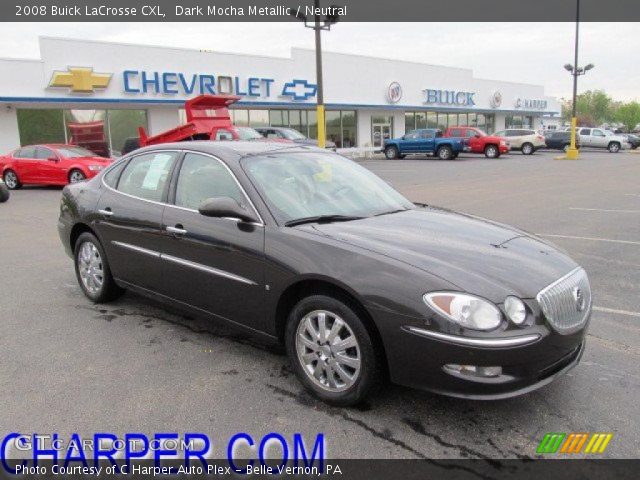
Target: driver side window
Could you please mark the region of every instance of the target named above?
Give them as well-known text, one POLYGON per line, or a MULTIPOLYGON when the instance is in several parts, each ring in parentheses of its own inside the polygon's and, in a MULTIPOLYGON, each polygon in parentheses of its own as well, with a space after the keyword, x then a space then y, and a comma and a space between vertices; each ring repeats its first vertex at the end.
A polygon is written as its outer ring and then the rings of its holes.
POLYGON ((187 152, 181 165, 176 188, 175 205, 190 209, 197 210, 204 200, 215 197, 230 197, 242 205, 247 203, 244 195, 233 176, 219 160, 208 156, 187 152))

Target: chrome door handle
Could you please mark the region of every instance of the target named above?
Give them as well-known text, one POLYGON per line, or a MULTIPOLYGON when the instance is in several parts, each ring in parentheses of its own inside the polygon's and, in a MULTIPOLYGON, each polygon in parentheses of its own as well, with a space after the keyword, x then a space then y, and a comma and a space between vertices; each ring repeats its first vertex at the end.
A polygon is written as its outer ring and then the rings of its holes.
POLYGON ((187 232, 187 230, 182 228, 177 227, 167 226, 165 230, 175 235, 185 235, 187 232))
POLYGON ((99 213, 105 216, 112 216, 113 214, 112 210, 108 208, 106 209, 102 209, 98 210, 98 214, 99 213))

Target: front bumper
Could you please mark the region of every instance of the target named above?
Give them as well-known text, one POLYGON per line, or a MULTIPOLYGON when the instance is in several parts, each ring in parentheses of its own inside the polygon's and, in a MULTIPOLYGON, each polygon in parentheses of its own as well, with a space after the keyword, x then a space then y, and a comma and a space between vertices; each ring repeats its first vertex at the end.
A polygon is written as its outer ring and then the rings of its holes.
MULTIPOLYGON (((521 395, 546 385, 578 364, 584 351, 586 327, 570 335, 560 335, 543 324, 522 330, 517 336, 539 336, 522 345, 509 345, 508 341, 504 345, 490 347, 483 345, 462 345, 444 338, 421 335, 418 329, 406 326, 407 318, 395 318, 387 312, 378 312, 376 322, 380 328, 388 362, 390 378, 394 383, 455 397, 483 400, 501 399, 521 395), (502 374, 492 377, 474 376, 450 370, 446 365, 468 365, 480 367, 502 367, 502 374)), ((512 339, 517 338, 504 336, 500 339, 512 339)))
POLYGON ((505 145, 499 145, 499 150, 501 154, 507 153, 509 152, 511 148, 509 144, 505 145))

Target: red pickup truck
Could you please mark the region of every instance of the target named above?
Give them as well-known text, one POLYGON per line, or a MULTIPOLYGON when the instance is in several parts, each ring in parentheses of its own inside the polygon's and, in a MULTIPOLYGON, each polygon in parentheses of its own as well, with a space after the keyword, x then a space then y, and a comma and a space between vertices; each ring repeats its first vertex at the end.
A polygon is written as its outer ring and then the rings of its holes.
POLYGON ((454 126, 447 129, 443 137, 461 137, 466 139, 470 152, 475 153, 484 153, 487 158, 498 158, 501 154, 506 153, 510 150, 510 146, 505 138, 488 135, 478 128, 465 126, 454 126))

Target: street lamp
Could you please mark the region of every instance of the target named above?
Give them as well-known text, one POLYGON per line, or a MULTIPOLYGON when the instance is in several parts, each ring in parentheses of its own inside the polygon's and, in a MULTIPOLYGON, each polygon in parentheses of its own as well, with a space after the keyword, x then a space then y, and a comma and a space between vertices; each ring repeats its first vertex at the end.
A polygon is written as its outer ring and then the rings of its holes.
POLYGON ((594 65, 590 63, 584 67, 578 67, 579 32, 579 22, 580 0, 576 0, 576 19, 575 42, 575 57, 574 64, 565 64, 564 67, 573 77, 573 91, 572 110, 571 127, 570 148, 567 150, 565 158, 574 160, 579 158, 579 152, 576 146, 576 137, 577 115, 576 111, 577 95, 577 82, 578 76, 583 75, 594 67, 594 65))
POLYGON ((323 92, 322 58, 321 41, 321 30, 330 30, 331 26, 339 21, 338 6, 331 6, 327 15, 323 17, 320 14, 319 0, 314 0, 314 9, 313 22, 310 23, 309 18, 297 10, 291 9, 291 16, 303 22, 305 27, 314 29, 315 35, 316 76, 317 92, 317 109, 318 137, 318 147, 325 148, 326 143, 325 120, 325 112, 323 92))

